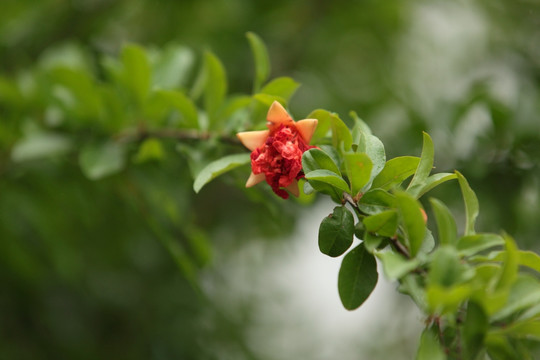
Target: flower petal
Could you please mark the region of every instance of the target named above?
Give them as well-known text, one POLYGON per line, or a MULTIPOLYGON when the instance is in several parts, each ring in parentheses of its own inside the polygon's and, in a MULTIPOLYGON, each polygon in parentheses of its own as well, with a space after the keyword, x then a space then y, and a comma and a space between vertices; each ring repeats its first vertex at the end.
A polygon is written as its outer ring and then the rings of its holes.
POLYGON ((318 119, 306 119, 296 122, 295 125, 297 130, 306 143, 308 145, 316 129, 318 123, 318 119))
POLYGON ((245 147, 252 151, 263 145, 268 137, 269 133, 269 130, 263 130, 259 131, 255 131, 241 132, 236 134, 238 138, 242 143, 245 147))
POLYGON ((252 187, 253 186, 265 180, 265 174, 263 173, 258 174, 254 174, 252 171, 246 183, 246 188, 252 187))
POLYGON ((271 123, 273 125, 278 125, 282 123, 289 123, 293 121, 291 117, 279 102, 275 101, 274 101, 269 109, 267 116, 267 121, 271 123))
POLYGON ((289 191, 290 193, 296 197, 300 196, 299 195, 299 191, 298 182, 295 178, 292 183, 288 185, 285 189, 289 191))

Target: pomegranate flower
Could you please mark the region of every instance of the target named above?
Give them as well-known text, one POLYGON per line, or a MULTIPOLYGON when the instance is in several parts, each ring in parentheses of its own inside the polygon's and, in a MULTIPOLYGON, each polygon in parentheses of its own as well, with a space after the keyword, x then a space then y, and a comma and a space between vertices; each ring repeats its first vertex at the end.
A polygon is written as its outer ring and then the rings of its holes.
POLYGON ((304 177, 301 160, 303 152, 316 146, 308 146, 317 125, 317 119, 306 119, 295 122, 279 102, 275 101, 271 106, 267 115, 267 124, 268 130, 241 132, 236 135, 245 147, 252 151, 251 156, 252 173, 246 183, 246 187, 251 187, 265 180, 276 194, 286 200, 289 196, 287 190, 295 196, 299 196, 298 180, 304 177))

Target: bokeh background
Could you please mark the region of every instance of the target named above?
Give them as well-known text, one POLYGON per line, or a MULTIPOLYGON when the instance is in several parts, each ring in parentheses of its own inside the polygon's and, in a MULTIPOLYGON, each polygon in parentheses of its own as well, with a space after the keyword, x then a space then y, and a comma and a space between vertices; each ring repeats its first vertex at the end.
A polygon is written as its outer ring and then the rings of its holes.
MULTIPOLYGON (((540 218, 540 2, 533 0, 386 1, 366 0, 359 1, 139 0, 2 0, 0 24, 0 359, 91 359, 114 358, 137 359, 400 359, 412 358, 422 320, 407 301, 395 296, 394 285, 382 283, 367 306, 351 314, 340 308, 336 285, 338 262, 317 253, 316 234, 319 222, 332 208, 325 200, 308 207, 292 201, 284 202, 268 193, 245 193, 236 186, 248 171, 238 170, 194 195, 187 159, 174 151, 163 161, 131 165, 118 174, 95 181, 86 178, 72 157, 17 162, 11 152, 17 142, 33 122, 54 122, 55 111, 44 107, 48 94, 26 99, 39 72, 53 58, 74 56, 101 76, 100 57, 117 55, 126 41, 161 50, 175 43, 191 48, 195 65, 209 48, 222 60, 228 74, 230 92, 251 93, 254 66, 245 33, 253 30, 267 43, 274 76, 290 76, 302 84, 290 103, 291 114, 300 119, 317 107, 337 112, 345 119, 351 109, 359 113, 385 145, 388 157, 420 154, 423 130, 431 134, 435 142, 437 172, 458 169, 467 177, 480 199, 479 230, 510 232, 523 248, 539 250, 540 218)), ((456 185, 446 185, 432 194, 448 203, 459 218, 462 209, 456 185)))

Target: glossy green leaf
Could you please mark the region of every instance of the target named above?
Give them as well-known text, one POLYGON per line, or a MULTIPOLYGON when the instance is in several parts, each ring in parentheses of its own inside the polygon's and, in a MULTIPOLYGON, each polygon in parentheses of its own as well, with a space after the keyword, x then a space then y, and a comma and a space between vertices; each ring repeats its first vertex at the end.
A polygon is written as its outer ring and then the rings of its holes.
POLYGON ((312 143, 317 143, 326 137, 331 127, 331 113, 326 110, 318 109, 311 112, 307 117, 311 119, 317 119, 318 121, 317 127, 313 135, 312 139, 312 143))
POLYGON ((450 180, 456 179, 457 178, 456 174, 450 173, 438 173, 430 176, 426 179, 423 185, 414 189, 408 191, 417 198, 419 198, 437 186, 450 180))
POLYGON ((69 138, 63 135, 51 132, 46 132, 36 131, 26 135, 15 144, 12 149, 11 156, 12 161, 16 162, 20 162, 39 159, 48 158, 65 154, 71 150, 73 143, 69 138))
POLYGON ((303 169, 306 174, 316 170, 323 169, 328 170, 334 173, 339 176, 341 176, 341 172, 340 172, 338 167, 331 157, 322 150, 315 148, 307 151, 303 153, 302 159, 302 163, 303 169))
POLYGON ((331 171, 322 169, 320 170, 315 170, 310 172, 306 174, 305 178, 309 181, 313 180, 325 183, 332 186, 338 190, 344 192, 349 192, 349 187, 343 178, 331 171))
POLYGON ((233 154, 214 161, 210 163, 203 168, 199 173, 195 179, 193 186, 194 191, 197 193, 201 190, 203 186, 220 175, 233 169, 239 166, 247 164, 250 162, 250 154, 233 154))
POLYGON ((408 241, 411 256, 413 257, 417 254, 421 247, 425 236, 426 230, 424 219, 419 202, 409 194, 404 192, 396 194, 396 204, 399 211, 400 217, 406 237, 408 241))
POLYGON ((92 180, 97 180, 120 171, 124 168, 125 162, 125 145, 114 142, 104 142, 106 143, 93 144, 89 144, 82 149, 79 158, 79 164, 85 176, 92 180))
POLYGON ((372 189, 363 194, 358 203, 359 208, 364 213, 372 215, 389 209, 395 206, 395 197, 387 191, 381 189, 375 188, 377 189, 372 189))
POLYGON ((364 226, 368 232, 376 234, 383 236, 391 237, 395 235, 397 231, 398 221, 398 213, 394 210, 388 210, 374 215, 368 216, 363 219, 364 226))
POLYGON ((430 198, 429 200, 432 206, 433 211, 437 225, 438 231, 438 238, 441 245, 447 244, 452 245, 456 243, 457 239, 457 227, 453 216, 447 206, 442 202, 434 198, 430 198))
POLYGON ((386 162, 386 163, 383 169, 374 179, 372 184, 372 188, 381 188, 385 190, 390 189, 399 184, 412 175, 413 175, 420 161, 420 157, 404 156, 402 157, 397 157, 386 162))
MULTIPOLYGON (((373 135, 368 134, 364 133, 362 136, 363 148, 365 149, 364 152, 368 154, 373 163, 371 176, 369 177, 371 182, 384 168, 386 164, 386 158, 385 149, 383 144, 380 139, 373 135)), ((359 146, 358 152, 361 152, 359 146)))
POLYGON ((427 179, 433 167, 434 157, 434 149, 433 142, 430 136, 425 132, 423 134, 423 147, 421 155, 420 161, 413 177, 407 189, 408 192, 414 195, 418 194, 419 190, 424 186, 427 179))
POLYGON ((489 318, 482 307, 473 301, 469 301, 468 303, 462 330, 463 344, 463 356, 464 360, 475 360, 482 349, 484 345, 484 340, 489 327, 489 318))
POLYGON ((470 256, 475 254, 481 251, 491 248, 491 247, 503 245, 505 242, 503 238, 499 235, 495 234, 486 233, 484 234, 479 234, 464 236, 460 238, 457 242, 456 247, 462 256, 470 256))
POLYGON ((462 174, 456 171, 461 190, 465 205, 466 216, 465 233, 464 235, 471 235, 475 234, 475 222, 479 211, 479 207, 478 200, 474 192, 469 185, 467 181, 462 174))
POLYGON ((418 350, 416 357, 416 360, 444 360, 447 358, 437 338, 435 333, 429 329, 425 329, 422 333, 418 350))
POLYGON ((353 310, 357 308, 369 297, 376 285, 378 280, 377 264, 373 255, 367 252, 364 246, 361 244, 346 254, 343 260, 339 271, 338 280, 338 290, 342 303, 347 310, 353 310))
POLYGON ((263 41, 259 36, 252 32, 247 32, 246 36, 248 39, 254 59, 255 67, 255 75, 254 79, 253 92, 257 93, 262 85, 268 78, 270 74, 270 61, 267 49, 263 41))
POLYGON ((129 89, 134 95, 139 104, 143 103, 150 89, 151 77, 151 69, 145 50, 139 46, 134 44, 130 44, 123 47, 121 56, 123 67, 122 79, 129 89))
POLYGON ((311 180, 305 182, 304 187, 304 192, 307 194, 311 194, 315 190, 319 192, 330 196, 333 201, 339 204, 342 204, 343 195, 343 191, 342 191, 331 185, 327 183, 311 179, 311 180))
POLYGON ((288 77, 280 77, 272 80, 263 87, 260 91, 260 93, 279 97, 283 99, 288 102, 292 96, 296 91, 300 85, 299 83, 288 77))
POLYGON ((342 145, 345 151, 350 150, 352 145, 352 136, 350 131, 346 124, 342 121, 336 113, 330 113, 330 127, 332 131, 332 143, 335 148, 340 149, 342 145))
POLYGON ((215 55, 210 52, 206 52, 204 58, 205 58, 204 67, 204 103, 205 109, 208 115, 211 128, 217 128, 218 112, 224 101, 227 91, 227 79, 225 70, 220 60, 215 55))
MULTIPOLYGON (((372 135, 371 129, 369 127, 358 115, 355 111, 350 111, 349 116, 353 119, 354 123, 354 124, 353 128, 351 132, 353 137, 353 143, 357 145, 357 146, 361 146, 361 138, 362 134, 371 135, 372 135)), ((365 149, 359 151, 364 152, 365 152, 365 149)))
POLYGON ((334 208, 333 213, 324 218, 319 227, 318 240, 319 248, 322 253, 332 257, 336 257, 341 255, 352 245, 354 233, 354 218, 352 213, 344 206, 339 206, 334 208))
POLYGON ((343 157, 348 179, 351 185, 351 191, 353 196, 359 193, 365 185, 369 182, 372 170, 373 165, 370 159, 367 154, 363 153, 346 153, 343 157))
POLYGON ((383 266, 384 273, 389 280, 397 280, 401 278, 418 267, 421 262, 417 259, 408 260, 401 255, 395 252, 391 251, 384 252, 375 252, 376 257, 380 260, 383 266))

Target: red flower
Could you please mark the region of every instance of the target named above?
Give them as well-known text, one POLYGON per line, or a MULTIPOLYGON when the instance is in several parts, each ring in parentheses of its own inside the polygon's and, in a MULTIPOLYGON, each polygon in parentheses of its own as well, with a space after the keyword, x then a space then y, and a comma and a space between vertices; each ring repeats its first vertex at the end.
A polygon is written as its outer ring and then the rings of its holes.
POLYGON ((307 119, 294 122, 280 103, 274 101, 269 110, 267 116, 267 125, 269 130, 245 132, 238 133, 237 136, 246 147, 252 151, 251 156, 252 172, 245 186, 250 187, 266 180, 276 194, 286 200, 289 196, 287 190, 297 197, 299 193, 298 180, 304 176, 301 163, 302 153, 315 146, 308 145, 317 125, 317 119, 307 119))

